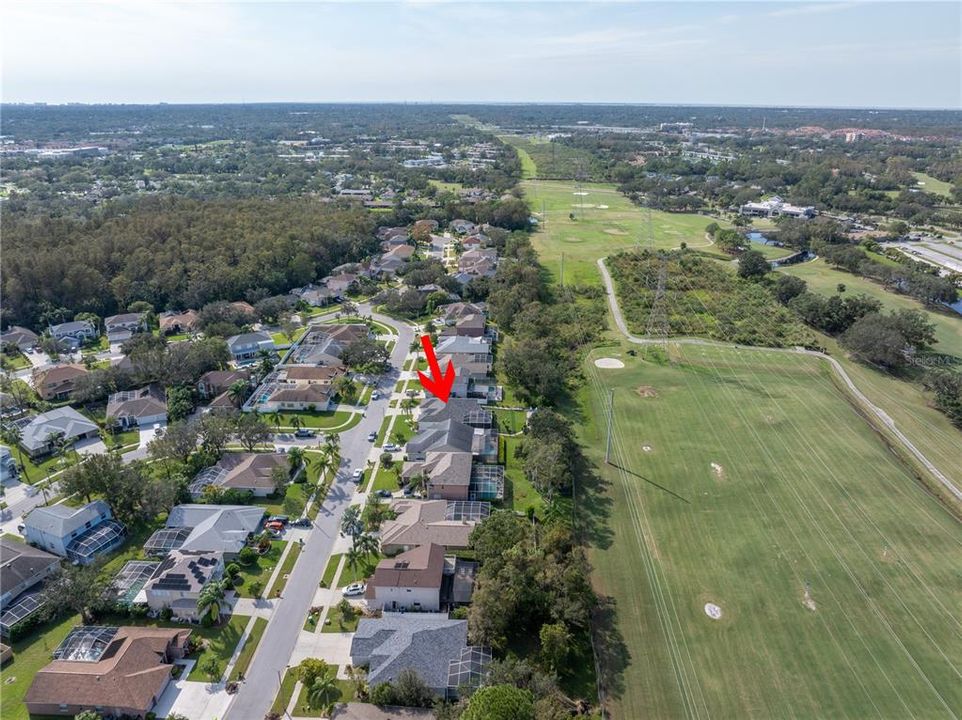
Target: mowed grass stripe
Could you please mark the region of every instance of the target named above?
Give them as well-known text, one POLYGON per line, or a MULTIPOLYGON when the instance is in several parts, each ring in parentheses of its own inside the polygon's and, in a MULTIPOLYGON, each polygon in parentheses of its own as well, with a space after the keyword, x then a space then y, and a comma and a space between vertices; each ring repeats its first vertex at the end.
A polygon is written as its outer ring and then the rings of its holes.
MULTIPOLYGON (((667 578, 687 622, 686 631, 712 715, 769 717, 946 715, 932 687, 954 708, 960 701, 952 666, 960 661, 957 627, 918 585, 920 579, 934 591, 947 592, 947 606, 959 605, 958 583, 951 584, 951 557, 957 552, 958 524, 901 468, 837 391, 814 359, 686 346, 676 368, 637 362, 645 377, 637 376, 637 368, 600 373, 605 380, 632 375, 627 385, 619 380, 616 407, 619 427, 635 430, 622 436, 628 468, 690 498, 692 508, 632 475, 615 482, 649 509, 651 543, 667 578), (820 454, 836 476, 802 462, 812 446, 785 424, 789 412, 797 425, 825 433, 823 417, 850 418, 843 432, 825 437, 820 454), (918 563, 911 573, 899 562, 866 561, 873 551, 882 554, 879 526, 890 543, 918 547, 906 562, 918 563), (928 627, 928 637, 945 638, 943 649, 933 648, 925 634, 894 624, 906 617, 906 606, 928 627), (702 611, 702 593, 715 596, 727 615, 715 624, 702 611), (928 547, 920 543, 918 525, 940 520, 941 529, 931 534, 928 547), (633 389, 642 384, 658 386, 658 398, 641 399, 633 389), (804 579, 811 581, 816 611, 803 606, 804 579), (711 478, 711 457, 725 468, 725 480, 711 478), (919 501, 906 505, 904 493, 915 491, 919 501), (826 501, 840 508, 835 516, 824 511, 826 501), (715 360, 732 370, 721 373, 710 364, 715 360), (916 656, 930 686, 911 662, 916 656), (849 496, 839 491, 839 482, 849 482, 849 496), (802 389, 815 400, 800 400, 802 389)), ((656 655, 643 646, 653 638, 650 617, 619 623, 639 626, 640 643, 625 634, 633 655, 620 716, 678 716, 664 692, 636 686, 638 661, 656 655)), ((606 567, 610 551, 596 565, 609 592, 621 585, 618 601, 639 596, 644 579, 622 558, 615 573, 606 567)), ((630 520, 615 496, 616 549, 630 520)), ((654 608, 643 600, 619 609, 650 615, 654 608)), ((647 665, 663 686, 671 684, 655 661, 647 665)), ((595 426, 597 446, 603 446, 603 429, 595 426)), ((596 413, 602 409, 603 397, 592 402, 596 413)))
MULTIPOLYGON (((912 666, 918 671, 921 677, 937 697, 945 703, 941 695, 931 683, 911 652, 901 644, 897 634, 891 626, 886 618, 881 613, 877 613, 879 618, 889 631, 894 639, 906 654, 907 658, 912 666)), ((922 624, 918 622, 914 614, 902 603, 901 610, 907 613, 916 623, 919 629, 931 646, 935 648, 954 673, 962 680, 962 675, 952 663, 945 655, 938 643, 926 630, 922 624)), ((831 468, 818 454, 818 448, 810 443, 807 443, 809 456, 821 460, 823 469, 825 470, 828 476, 835 480, 840 490, 844 493, 844 486, 838 482, 831 468)), ((851 579, 858 585, 858 581, 840 556, 839 561, 845 568, 851 579)), ((838 518, 835 508, 828 503, 823 503, 827 512, 834 514, 838 518)), ((805 440, 808 436, 795 426, 794 430, 799 438, 805 440)), ((861 548, 860 544, 854 538, 850 538, 853 542, 852 547, 861 548)), ((825 430, 828 432, 834 432, 834 426, 826 426, 825 430)), ((806 468, 800 465, 798 469, 803 476, 806 468)), ((767 390, 767 386, 762 382, 758 386, 764 390, 767 390)), ((810 519, 817 528, 818 524, 813 516, 810 519)), ((820 367, 824 375, 829 370, 824 367, 820 367)), ((790 415, 785 417, 789 423, 793 423, 790 415)), ((748 425, 748 426, 754 434, 754 426, 748 425)), ((824 497, 818 493, 820 499, 824 502, 824 497)), ((869 564, 872 565, 872 560, 867 558, 869 564)), ((845 524, 840 522, 840 527, 845 527, 845 524)), ((867 594, 862 590, 864 596, 868 599, 867 594)), ((950 614, 947 619, 954 620, 950 614)), ((819 414, 819 419, 823 418, 823 415, 819 414)), ((898 593, 893 596, 899 598, 898 593)), ((760 319, 759 322, 764 322, 764 319, 760 319)), ((797 378, 797 374, 791 375, 797 378)), ((877 526, 874 527, 878 530, 877 526)))

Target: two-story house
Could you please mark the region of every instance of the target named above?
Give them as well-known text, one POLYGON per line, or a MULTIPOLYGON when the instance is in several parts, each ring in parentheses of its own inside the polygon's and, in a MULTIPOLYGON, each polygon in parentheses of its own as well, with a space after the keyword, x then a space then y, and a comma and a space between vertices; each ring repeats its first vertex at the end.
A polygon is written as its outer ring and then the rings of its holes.
POLYGON ((69 560, 84 564, 90 563, 97 557, 113 550, 123 543, 127 529, 114 518, 108 504, 100 500, 96 500, 77 508, 62 504, 34 508, 24 519, 24 538, 30 544, 69 560))

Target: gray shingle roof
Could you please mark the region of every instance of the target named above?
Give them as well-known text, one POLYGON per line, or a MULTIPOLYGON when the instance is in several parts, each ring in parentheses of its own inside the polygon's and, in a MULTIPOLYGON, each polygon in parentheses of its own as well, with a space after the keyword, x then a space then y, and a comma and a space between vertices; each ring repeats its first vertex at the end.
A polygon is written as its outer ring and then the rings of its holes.
POLYGON ((22 444, 26 450, 32 451, 42 447, 47 443, 49 435, 62 432, 66 440, 70 441, 90 432, 98 430, 98 425, 70 407, 60 407, 38 415, 22 430, 22 444))
POLYGON ((421 677, 429 688, 442 693, 447 687, 450 662, 459 658, 467 638, 467 620, 450 620, 446 614, 424 613, 385 613, 379 619, 361 618, 351 644, 351 657, 353 665, 369 665, 368 680, 372 687, 379 683, 394 680, 403 669, 411 669, 421 677))
POLYGON ((25 582, 41 577, 50 566, 60 563, 58 557, 40 549, 4 538, 0 538, 0 594, 5 594, 25 582))
POLYGON ((102 516, 110 518, 112 514, 108 505, 103 500, 95 500, 79 508, 59 504, 34 508, 24 519, 24 526, 62 538, 66 537, 69 533, 102 516))

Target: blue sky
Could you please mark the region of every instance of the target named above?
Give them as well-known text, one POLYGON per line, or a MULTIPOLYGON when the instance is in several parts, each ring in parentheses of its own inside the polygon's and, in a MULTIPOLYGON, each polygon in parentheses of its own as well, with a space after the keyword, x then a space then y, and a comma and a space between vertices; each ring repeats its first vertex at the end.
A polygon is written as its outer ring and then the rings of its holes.
POLYGON ((811 3, 721 2, 508 2, 289 3, 253 2, 176 4, 117 0, 100 3, 7 0, 1 12, 2 97, 5 102, 226 102, 315 101, 620 102, 960 108, 962 97, 962 2, 815 2, 811 3))

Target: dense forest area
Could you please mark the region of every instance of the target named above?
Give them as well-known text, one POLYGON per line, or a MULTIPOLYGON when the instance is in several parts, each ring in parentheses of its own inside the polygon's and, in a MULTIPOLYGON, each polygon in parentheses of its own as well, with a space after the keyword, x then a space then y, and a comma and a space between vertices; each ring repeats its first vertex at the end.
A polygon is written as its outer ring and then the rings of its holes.
POLYGON ((455 111, 469 114, 482 122, 495 124, 505 128, 542 129, 588 122, 601 126, 640 127, 677 122, 690 122, 697 128, 729 127, 750 128, 792 128, 802 126, 819 126, 830 129, 858 126, 917 135, 944 135, 959 137, 962 126, 962 111, 885 109, 772 107, 745 107, 619 104, 615 105, 590 104, 526 105, 489 105, 471 106, 455 111))
POLYGON ((91 312, 102 316, 121 311, 137 300, 147 301, 158 310, 198 308, 212 301, 246 299, 253 301, 311 282, 341 263, 363 259, 376 249, 375 220, 364 208, 301 200, 223 200, 203 202, 175 197, 147 197, 128 204, 116 203, 87 221, 11 215, 5 219, 2 267, 5 323, 23 324, 41 330, 51 323, 72 319, 78 312, 91 312))

